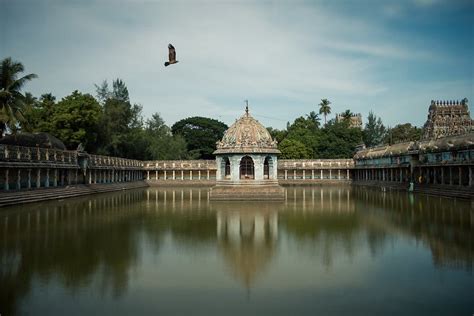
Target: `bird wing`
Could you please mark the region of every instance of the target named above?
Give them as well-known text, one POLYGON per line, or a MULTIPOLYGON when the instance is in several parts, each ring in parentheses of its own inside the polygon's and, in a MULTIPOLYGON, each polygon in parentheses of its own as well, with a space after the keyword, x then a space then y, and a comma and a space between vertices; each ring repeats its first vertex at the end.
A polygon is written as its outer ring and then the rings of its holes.
POLYGON ((176 60, 176 52, 174 47, 170 44, 168 45, 169 53, 169 62, 177 61, 176 60))

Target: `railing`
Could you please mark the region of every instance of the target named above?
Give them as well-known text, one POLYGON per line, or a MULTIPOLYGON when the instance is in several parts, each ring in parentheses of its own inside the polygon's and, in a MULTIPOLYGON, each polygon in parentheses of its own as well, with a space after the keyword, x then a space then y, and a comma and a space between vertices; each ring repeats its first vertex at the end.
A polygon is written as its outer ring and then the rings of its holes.
POLYGON ((0 161, 19 162, 32 162, 64 164, 77 164, 77 152, 73 151, 66 151, 54 149, 34 147, 29 147, 9 145, 0 144, 0 161))
POLYGON ((89 155, 89 164, 88 162, 89 167, 127 167, 142 168, 143 166, 143 162, 136 160, 122 158, 105 156, 97 155, 89 155))
POLYGON ((148 170, 216 170, 217 166, 215 160, 168 160, 164 161, 147 161, 143 162, 144 168, 148 170))
POLYGON ((287 159, 283 160, 278 160, 278 169, 339 169, 354 168, 354 161, 351 159, 319 159, 313 160, 291 159, 287 159))

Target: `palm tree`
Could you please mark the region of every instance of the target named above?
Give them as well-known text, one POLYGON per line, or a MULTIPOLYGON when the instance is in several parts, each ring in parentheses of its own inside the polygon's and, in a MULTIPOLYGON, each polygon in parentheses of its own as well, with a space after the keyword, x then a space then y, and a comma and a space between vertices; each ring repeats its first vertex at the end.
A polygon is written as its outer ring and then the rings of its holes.
POLYGON ((325 126, 327 123, 326 119, 327 115, 331 113, 331 107, 329 106, 331 103, 330 101, 326 99, 322 99, 320 105, 319 103, 320 108, 319 113, 324 115, 325 122, 325 126))
POLYGON ((346 111, 342 113, 342 117, 346 120, 350 120, 351 118, 354 114, 348 109, 346 111))
POLYGON ((37 74, 29 74, 19 78, 19 74, 24 71, 24 66, 20 63, 12 60, 10 56, 1 61, 0 68, 0 138, 2 137, 6 129, 14 130, 18 122, 25 121, 22 112, 28 100, 21 92, 22 88, 27 81, 37 78, 37 74))

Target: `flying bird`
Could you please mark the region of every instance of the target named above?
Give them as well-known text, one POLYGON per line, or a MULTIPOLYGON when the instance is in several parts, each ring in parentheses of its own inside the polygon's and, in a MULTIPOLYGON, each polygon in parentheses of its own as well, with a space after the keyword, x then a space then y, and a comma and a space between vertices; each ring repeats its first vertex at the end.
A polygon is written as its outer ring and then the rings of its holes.
POLYGON ((172 44, 170 44, 168 45, 169 55, 169 61, 165 62, 164 65, 167 66, 171 65, 172 64, 178 63, 178 61, 176 59, 176 53, 175 49, 172 44))

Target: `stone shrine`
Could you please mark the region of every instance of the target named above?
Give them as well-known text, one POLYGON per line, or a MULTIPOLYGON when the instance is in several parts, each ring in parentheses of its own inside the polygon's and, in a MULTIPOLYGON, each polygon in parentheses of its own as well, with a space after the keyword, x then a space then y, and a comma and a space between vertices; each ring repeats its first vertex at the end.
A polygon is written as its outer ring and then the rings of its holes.
POLYGON ((225 133, 221 141, 217 141, 217 150, 213 152, 216 156, 217 173, 216 171, 216 186, 211 189, 210 196, 211 200, 277 200, 284 199, 284 189, 278 184, 277 173, 277 156, 280 152, 277 147, 277 142, 273 140, 266 128, 250 115, 247 106, 245 114, 232 125, 225 133))

